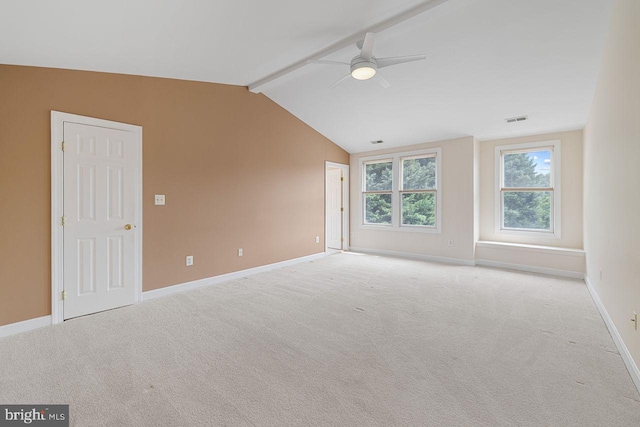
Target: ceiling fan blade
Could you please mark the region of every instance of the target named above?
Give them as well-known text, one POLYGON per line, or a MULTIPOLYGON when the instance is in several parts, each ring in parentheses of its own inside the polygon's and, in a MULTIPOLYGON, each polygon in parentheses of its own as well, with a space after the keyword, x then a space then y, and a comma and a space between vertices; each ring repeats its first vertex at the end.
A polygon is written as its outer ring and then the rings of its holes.
POLYGON ((418 61, 426 59, 426 55, 412 55, 410 56, 389 57, 385 58, 376 58, 377 66, 378 69, 399 64, 410 62, 418 61))
POLYGON ((389 83, 389 80, 385 79, 383 75, 377 72, 375 76, 373 76, 373 80, 381 86, 386 89, 391 87, 391 83, 389 83))
POLYGON ((351 74, 347 74, 332 84, 329 88, 332 88, 338 85, 344 81, 345 80, 351 77, 351 74))
POLYGON ((376 81, 379 84, 384 88, 389 88, 391 85, 386 78, 383 77, 380 73, 376 73, 372 80, 376 81))
POLYGON ((373 53, 373 48, 375 36, 375 33, 369 32, 365 36, 361 50, 360 57, 367 61, 370 61, 373 53))
POLYGON ((339 65, 343 66, 345 65, 349 66, 351 64, 344 62, 337 61, 323 60, 307 60, 307 62, 308 64, 313 63, 318 64, 335 65, 339 65))

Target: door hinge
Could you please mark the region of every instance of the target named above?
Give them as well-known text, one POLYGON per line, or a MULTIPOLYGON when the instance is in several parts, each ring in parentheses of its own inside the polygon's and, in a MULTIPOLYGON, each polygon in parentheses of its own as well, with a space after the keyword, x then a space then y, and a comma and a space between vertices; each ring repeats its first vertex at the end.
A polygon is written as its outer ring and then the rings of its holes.
POLYGON ((61 225, 64 226, 65 224, 65 218, 63 215, 61 218, 61 225))
POLYGON ((343 242, 344 242, 344 238, 341 238, 340 241, 343 242))
POLYGON ((342 206, 340 210, 341 210, 342 213, 344 210, 344 209, 342 206))
POLYGON ((344 177, 342 177, 341 176, 340 181, 344 181, 344 177))
POLYGON ((62 152, 63 151, 65 151, 65 145, 64 140, 61 145, 62 152))
POLYGON ((66 291, 62 291, 62 296, 61 294, 62 300, 66 300, 66 291))

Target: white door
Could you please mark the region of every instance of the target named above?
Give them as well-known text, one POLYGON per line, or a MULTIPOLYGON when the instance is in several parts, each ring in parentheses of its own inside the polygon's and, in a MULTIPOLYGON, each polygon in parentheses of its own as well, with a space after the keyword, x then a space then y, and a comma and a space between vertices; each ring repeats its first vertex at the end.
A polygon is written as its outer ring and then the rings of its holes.
POLYGON ((138 140, 135 132, 64 122, 64 179, 63 212, 64 216, 63 243, 64 319, 70 318, 131 304, 136 301, 135 240, 136 191, 139 159, 138 140))
POLYGON ((343 213, 342 198, 343 200, 342 189, 342 170, 337 168, 328 168, 326 172, 327 174, 327 189, 326 193, 327 213, 327 247, 333 249, 341 250, 343 238, 342 232, 343 228, 342 223, 343 213))

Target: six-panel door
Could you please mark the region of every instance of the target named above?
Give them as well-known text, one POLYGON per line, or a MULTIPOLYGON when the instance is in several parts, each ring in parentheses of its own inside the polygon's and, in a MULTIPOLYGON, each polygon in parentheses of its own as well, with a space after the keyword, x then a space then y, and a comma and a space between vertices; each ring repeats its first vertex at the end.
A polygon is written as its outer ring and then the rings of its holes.
POLYGON ((70 318, 135 303, 135 238, 136 188, 138 153, 136 135, 132 132, 64 122, 64 149, 64 288, 66 295, 64 303, 64 319, 70 318))

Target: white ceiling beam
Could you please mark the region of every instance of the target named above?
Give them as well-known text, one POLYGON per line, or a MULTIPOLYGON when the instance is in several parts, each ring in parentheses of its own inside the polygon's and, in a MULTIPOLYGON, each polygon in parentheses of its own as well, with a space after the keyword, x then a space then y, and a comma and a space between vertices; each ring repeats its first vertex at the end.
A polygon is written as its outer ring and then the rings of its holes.
POLYGON ((321 59, 329 55, 356 43, 363 38, 365 33, 370 32, 377 33, 394 26, 444 3, 449 0, 427 0, 410 9, 357 32, 285 68, 249 85, 249 90, 254 93, 260 93, 269 88, 276 85, 287 76, 308 64, 308 61, 321 59))

